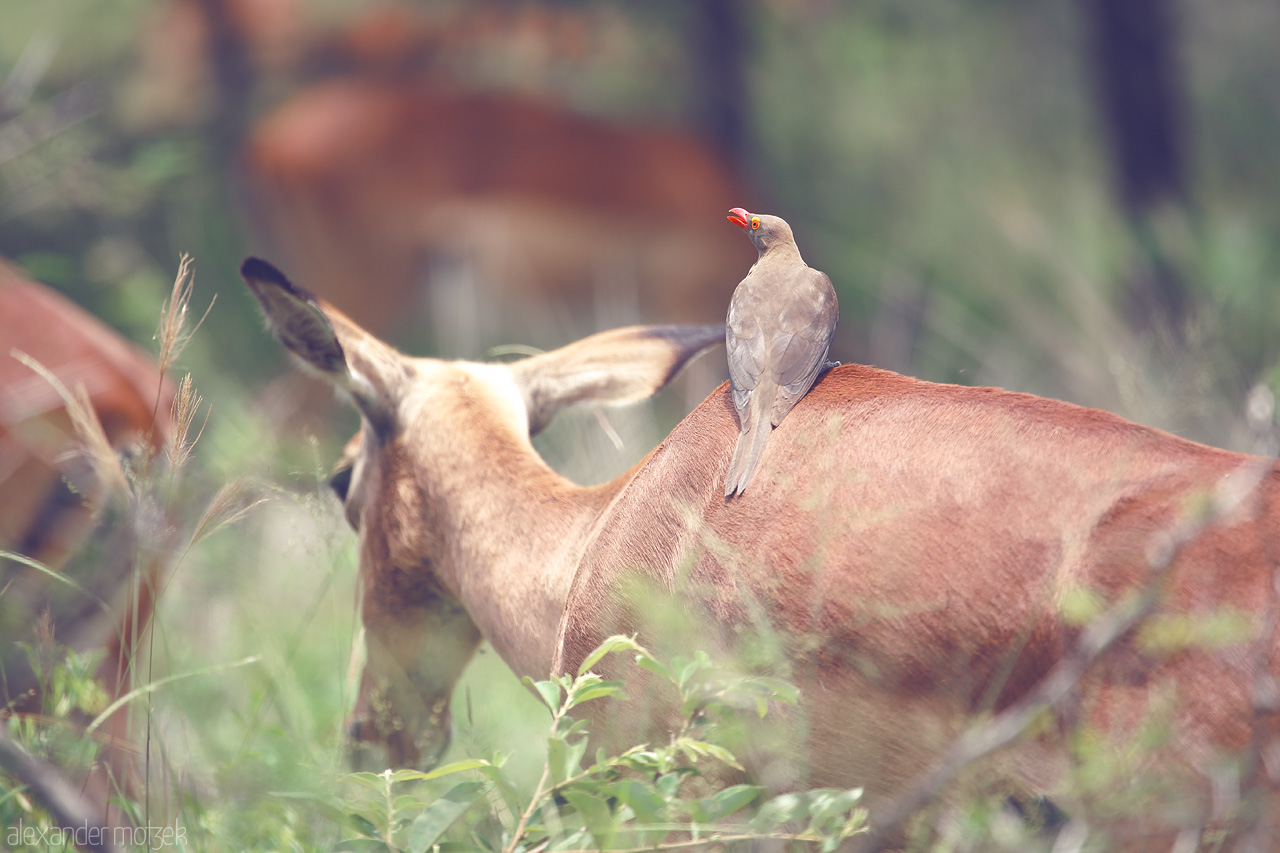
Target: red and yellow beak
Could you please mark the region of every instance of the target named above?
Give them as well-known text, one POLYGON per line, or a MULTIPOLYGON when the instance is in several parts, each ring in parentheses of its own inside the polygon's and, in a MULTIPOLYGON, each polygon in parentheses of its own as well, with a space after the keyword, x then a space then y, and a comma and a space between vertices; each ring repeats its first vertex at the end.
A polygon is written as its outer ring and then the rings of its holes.
POLYGON ((749 228, 750 213, 742 208, 734 208, 729 211, 727 219, 745 230, 749 228))

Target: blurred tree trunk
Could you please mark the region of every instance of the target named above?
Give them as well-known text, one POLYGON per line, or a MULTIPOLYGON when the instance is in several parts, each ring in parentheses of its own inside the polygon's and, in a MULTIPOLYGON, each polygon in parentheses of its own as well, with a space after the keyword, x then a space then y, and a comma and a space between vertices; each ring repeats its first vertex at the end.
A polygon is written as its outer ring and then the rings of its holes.
POLYGON ((230 224, 232 233, 223 237, 242 242, 246 221, 245 212, 252 210, 241 164, 242 147, 250 127, 253 101, 260 81, 243 21, 237 19, 237 10, 231 0, 195 0, 207 23, 206 48, 214 82, 213 100, 209 114, 205 118, 204 127, 213 165, 220 177, 215 190, 224 210, 241 213, 230 224))
POLYGON ((1107 141, 1116 193, 1133 230, 1140 260, 1127 282, 1126 307, 1132 323, 1141 330, 1168 332, 1180 340, 1192 308, 1186 286, 1162 242, 1156 219, 1172 209, 1184 208, 1189 197, 1184 106, 1184 84, 1178 55, 1179 31, 1173 0, 1084 0, 1084 12, 1092 44, 1096 94, 1107 141))
POLYGON ((700 102, 697 107, 703 135, 720 149, 736 168, 740 168, 749 154, 750 142, 749 99, 746 76, 746 25, 744 19, 751 5, 743 0, 696 0, 692 5, 692 19, 690 23, 690 48, 698 78, 700 102))

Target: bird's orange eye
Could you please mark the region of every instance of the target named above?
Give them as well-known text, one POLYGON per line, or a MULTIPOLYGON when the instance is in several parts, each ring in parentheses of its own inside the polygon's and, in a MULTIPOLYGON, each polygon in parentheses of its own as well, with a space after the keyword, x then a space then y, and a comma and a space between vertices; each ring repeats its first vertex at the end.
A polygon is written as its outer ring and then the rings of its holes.
POLYGON ((760 226, 760 219, 757 217, 753 217, 751 221, 751 226, 752 230, 757 230, 760 226))

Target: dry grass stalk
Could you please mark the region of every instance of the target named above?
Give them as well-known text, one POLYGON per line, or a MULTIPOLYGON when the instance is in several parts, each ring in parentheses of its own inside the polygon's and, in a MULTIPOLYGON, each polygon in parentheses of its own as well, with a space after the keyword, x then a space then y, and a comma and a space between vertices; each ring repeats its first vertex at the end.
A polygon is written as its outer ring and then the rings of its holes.
POLYGON ((191 427, 204 399, 194 389, 191 373, 187 373, 180 382, 171 408, 171 433, 166 449, 171 471, 176 471, 185 466, 191 459, 194 446, 200 439, 207 424, 210 412, 209 407, 205 411, 205 416, 200 429, 194 437, 189 437, 191 427))
POLYGON ((222 529, 238 521, 259 505, 266 502, 265 498, 255 497, 250 494, 247 481, 243 477, 239 477, 219 490, 206 509, 194 529, 188 544, 188 550, 222 529))
POLYGON ((74 395, 55 374, 35 359, 20 350, 13 349, 11 355, 43 378, 62 398, 82 452, 88 459, 99 482, 109 489, 118 489, 122 493, 129 493, 128 479, 119 458, 107 437, 83 383, 78 383, 74 395))
POLYGON ((187 315, 193 292, 192 258, 185 254, 181 257, 179 267, 170 296, 162 306, 160 324, 155 337, 159 342, 159 367, 162 374, 168 372, 209 314, 217 297, 212 299, 199 321, 189 330, 185 328, 187 315))

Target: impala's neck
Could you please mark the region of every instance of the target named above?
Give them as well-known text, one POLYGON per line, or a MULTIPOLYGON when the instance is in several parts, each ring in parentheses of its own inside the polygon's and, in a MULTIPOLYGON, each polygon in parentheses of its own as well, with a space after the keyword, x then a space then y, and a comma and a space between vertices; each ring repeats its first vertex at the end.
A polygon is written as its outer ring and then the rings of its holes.
POLYGON ((524 404, 508 372, 500 366, 458 364, 444 393, 422 402, 413 427, 416 435, 431 434, 430 449, 419 463, 429 504, 426 508, 441 537, 441 564, 435 567, 437 577, 464 606, 479 629, 517 674, 546 679, 550 671, 559 622, 586 539, 601 510, 623 484, 625 477, 595 488, 578 487, 548 467, 530 444, 524 404))

